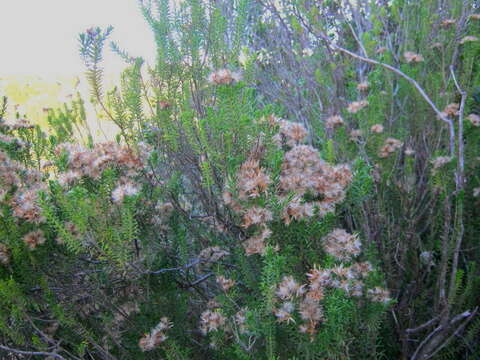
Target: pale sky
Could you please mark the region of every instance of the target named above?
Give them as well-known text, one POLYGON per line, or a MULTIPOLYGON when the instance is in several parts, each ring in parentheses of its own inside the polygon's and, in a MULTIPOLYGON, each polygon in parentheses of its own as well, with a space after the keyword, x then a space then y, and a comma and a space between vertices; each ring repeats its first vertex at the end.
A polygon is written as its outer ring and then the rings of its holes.
MULTIPOLYGON (((115 26, 111 39, 115 41, 134 56, 141 56, 151 63, 155 57, 154 38, 138 7, 138 0, 0 0, 0 75, 37 75, 41 77, 46 77, 82 74, 84 70, 78 51, 78 34, 90 27, 97 26, 105 28, 109 25, 115 26)), ((105 49, 104 61, 106 73, 117 73, 125 65, 117 55, 112 53, 108 45, 105 49)))

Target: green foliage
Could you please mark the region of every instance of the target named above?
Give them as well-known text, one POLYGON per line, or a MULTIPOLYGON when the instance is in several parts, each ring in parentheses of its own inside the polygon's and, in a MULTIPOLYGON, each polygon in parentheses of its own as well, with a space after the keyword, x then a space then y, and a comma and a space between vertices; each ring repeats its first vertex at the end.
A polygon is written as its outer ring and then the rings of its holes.
MULTIPOLYGON (((0 123, 0 344, 32 351, 54 350, 68 359, 379 359, 412 357, 418 346, 434 346, 428 335, 440 324, 447 324, 458 314, 466 314, 462 324, 442 331, 442 345, 429 350, 435 359, 476 358, 480 325, 477 316, 480 287, 478 263, 478 198, 473 195, 480 186, 477 161, 480 139, 478 128, 466 115, 480 113, 479 41, 458 43, 463 36, 477 33, 480 24, 467 15, 478 8, 471 2, 447 2, 441 12, 434 0, 364 1, 341 7, 340 1, 249 1, 139 1, 141 12, 155 35, 157 61, 151 66, 113 43, 111 47, 127 64, 117 87, 104 89, 102 60, 104 47, 113 29, 92 28, 80 35, 80 52, 85 64, 96 112, 119 126, 116 143, 95 144, 87 124, 85 104, 79 96, 60 109, 48 109, 49 134, 17 119, 17 127, 0 123), (453 127, 445 127, 411 82, 384 68, 358 61, 328 45, 330 37, 337 46, 387 64, 413 78, 440 110, 460 100, 448 61, 467 96, 463 138, 454 138, 455 153, 450 153, 450 131, 461 131, 456 114, 450 115, 453 127), (301 138, 289 143, 288 133, 279 134, 279 114, 308 129, 304 147, 325 160, 297 160, 305 168, 297 180, 285 176, 289 151, 303 142, 301 138), (361 240, 361 253, 344 259, 328 248, 326 236, 336 229, 344 229, 361 240), (315 172, 326 188, 330 181, 339 186, 328 191, 286 190, 281 181, 300 181, 309 175, 310 166, 326 167, 315 172), (329 274, 319 292, 312 291, 316 270, 329 274), (282 297, 281 282, 291 276, 296 292, 282 297), (241 187, 254 187, 265 174, 260 192, 241 197, 241 187), (347 111, 348 104, 362 99, 369 102, 361 111, 347 111), (254 208, 266 211, 268 220, 260 221, 248 212, 254 208), (325 126, 330 115, 342 115, 343 125, 325 126), (423 55, 423 60, 407 62, 407 50, 423 55), (261 236, 263 243, 249 253, 247 243, 261 236), (341 173, 326 174, 336 164, 347 164, 341 173), (241 175, 247 160, 253 162, 250 175, 241 175), (458 183, 464 159, 466 184, 458 183), (303 216, 297 211, 310 203, 315 205, 303 216), (358 265, 370 268, 358 281, 358 265), (307 296, 317 298, 312 316, 307 296), (431 320, 432 324, 414 332, 410 330, 431 320), (323 215, 318 204, 332 206, 323 215), (447 18, 455 19, 455 25, 441 24, 447 18), (462 158, 459 144, 466 145, 462 158)), ((7 98, 0 100, 0 120, 6 115, 7 98)))

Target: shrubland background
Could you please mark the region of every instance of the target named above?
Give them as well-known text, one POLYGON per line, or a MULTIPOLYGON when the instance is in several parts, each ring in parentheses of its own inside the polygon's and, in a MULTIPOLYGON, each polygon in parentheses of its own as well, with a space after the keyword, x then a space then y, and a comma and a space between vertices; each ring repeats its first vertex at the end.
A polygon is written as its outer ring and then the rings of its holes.
POLYGON ((90 28, 79 36, 80 55, 84 62, 90 94, 84 97, 75 92, 82 83, 69 78, 59 85, 4 79, 0 109, 0 354, 7 359, 41 358, 60 359, 476 359, 480 358, 479 278, 480 112, 480 10, 473 0, 312 1, 304 0, 186 0, 173 4, 167 0, 139 1, 139 9, 155 35, 157 59, 153 65, 108 39, 113 29, 90 28), (116 79, 104 79, 103 52, 114 50, 127 66, 116 79), (92 116, 101 127, 92 128, 92 116))

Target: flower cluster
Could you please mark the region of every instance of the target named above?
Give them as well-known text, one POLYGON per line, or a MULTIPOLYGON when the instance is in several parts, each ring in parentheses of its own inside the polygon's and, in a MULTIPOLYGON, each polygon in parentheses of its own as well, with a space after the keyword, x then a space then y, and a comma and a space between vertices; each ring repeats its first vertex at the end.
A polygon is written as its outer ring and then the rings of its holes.
POLYGON ((218 309, 212 310, 209 309, 202 312, 200 319, 200 331, 205 335, 210 332, 219 330, 224 327, 226 322, 226 318, 221 313, 218 309))
POLYGON ((450 26, 455 24, 456 22, 456 20, 452 18, 447 18, 449 19, 444 19, 440 24, 441 27, 450 27, 450 26))
POLYGON ((370 104, 369 103, 367 100, 362 100, 360 101, 355 101, 349 104, 347 108, 347 111, 354 114, 358 112, 370 104))
POLYGON ((359 140, 363 134, 362 130, 358 129, 353 129, 355 130, 351 130, 350 135, 350 140, 355 142, 359 140))
POLYGON ((216 262, 222 258, 222 257, 230 255, 228 251, 224 250, 217 246, 213 246, 215 247, 208 247, 204 249, 200 252, 199 257, 203 262, 208 263, 212 263, 216 262))
POLYGON ((143 167, 145 159, 149 156, 148 150, 144 145, 140 144, 137 154, 131 149, 113 142, 96 144, 92 149, 89 149, 77 144, 66 143, 58 145, 56 149, 57 155, 66 154, 68 161, 67 166, 67 170, 59 175, 58 180, 61 186, 66 186, 73 185, 81 179, 85 177, 97 180, 101 177, 103 171, 110 167, 114 167, 122 171, 122 175, 117 185, 112 193, 112 200, 116 203, 121 203, 126 196, 133 196, 140 192, 140 186, 136 184, 133 179, 143 167))
POLYGON ((243 216, 243 222, 242 227, 247 228, 253 225, 264 225, 273 219, 271 211, 262 207, 254 206, 247 209, 243 216))
MULTIPOLYGON (((302 125, 279 119, 270 116, 271 125, 279 124, 279 134, 283 143, 292 148, 284 154, 279 181, 276 187, 278 198, 284 201, 283 220, 287 226, 291 221, 312 217, 317 214, 321 216, 334 211, 336 204, 342 201, 345 196, 345 189, 352 179, 352 173, 347 165, 332 166, 322 160, 318 151, 311 146, 300 144, 306 136, 307 132, 302 125)), ((233 192, 225 191, 223 195, 224 202, 237 213, 242 215, 242 227, 247 228, 255 227, 256 232, 243 243, 247 255, 256 254, 265 254, 265 240, 269 238, 272 233, 267 224, 274 219, 271 210, 257 204, 252 204, 248 207, 244 205, 246 201, 251 201, 265 194, 268 187, 272 182, 260 164, 258 159, 249 159, 241 167, 237 175, 238 197, 234 198, 233 192)))
POLYGON ((268 186, 271 182, 270 178, 260 166, 258 160, 251 159, 242 164, 237 176, 238 178, 237 187, 239 192, 238 196, 240 200, 247 200, 252 198, 256 198, 266 191, 268 186))
POLYGON ((359 255, 361 250, 361 243, 357 235, 353 235, 348 233, 342 229, 335 229, 322 239, 323 245, 325 252, 334 257, 340 260, 345 261, 349 261, 354 257, 359 255))
POLYGON ((265 227, 260 232, 253 236, 249 238, 244 242, 243 246, 247 255, 260 254, 264 254, 266 250, 266 246, 265 241, 267 239, 271 236, 272 232, 269 228, 265 227))
POLYGON ((28 144, 22 140, 18 138, 0 133, 0 142, 2 142, 8 144, 14 144, 20 148, 25 148, 28 144))
POLYGON ((24 234, 23 240, 30 250, 34 250, 37 246, 43 244, 46 240, 44 234, 42 230, 36 230, 30 232, 25 235, 24 234))
POLYGON ((458 103, 450 103, 452 104, 448 104, 444 109, 442 113, 446 116, 449 117, 458 116, 459 114, 459 109, 460 107, 458 103))
POLYGON ((404 57, 407 63, 417 63, 422 62, 424 61, 424 57, 422 55, 409 51, 408 51, 404 53, 404 57))
POLYGON ((88 177, 94 179, 99 179, 103 171, 110 166, 116 166, 122 169, 126 170, 126 176, 133 176, 143 165, 142 159, 134 153, 132 149, 125 147, 113 142, 96 144, 91 150, 80 145, 67 143, 57 146, 56 150, 57 156, 65 152, 68 158, 68 171, 59 175, 59 181, 61 185, 68 185, 73 183, 83 177, 88 177))
POLYGON ((327 118, 325 122, 325 127, 329 129, 333 129, 337 127, 341 126, 345 123, 344 122, 342 117, 338 115, 334 115, 327 118))
POLYGON ((448 156, 440 156, 431 160, 433 167, 432 169, 433 173, 436 173, 440 168, 449 163, 452 161, 452 157, 448 156))
POLYGON ((221 276, 217 276, 216 279, 217 282, 220 286, 224 292, 226 292, 235 285, 235 280, 226 278, 226 277, 219 275, 221 276))
POLYGON ((379 124, 376 124, 372 126, 370 130, 371 130, 372 133, 378 133, 376 134, 383 133, 384 129, 383 125, 379 124))
POLYGON ((478 127, 480 126, 480 116, 472 113, 473 114, 468 115, 467 119, 471 122, 473 126, 478 127))
POLYGON ((352 179, 352 173, 347 165, 332 166, 321 159, 318 151, 311 146, 303 145, 297 145, 285 154, 279 181, 279 188, 281 192, 286 195, 293 191, 297 196, 291 201, 287 205, 284 210, 284 220, 287 225, 293 219, 297 220, 315 215, 313 209, 317 208, 321 217, 328 213, 334 211, 335 205, 343 200, 345 195, 345 189, 352 179), (301 200, 301 197, 307 194, 320 200, 308 201, 301 200))
POLYGON ((161 317, 160 321, 156 327, 152 329, 150 333, 145 335, 141 338, 139 342, 139 346, 143 352, 150 351, 158 347, 161 343, 165 342, 167 338, 166 331, 172 327, 173 325, 167 317, 161 317))
POLYGON ((139 193, 140 189, 138 185, 129 180, 124 180, 124 181, 118 184, 116 188, 112 191, 112 198, 113 202, 118 203, 122 203, 125 196, 133 196, 139 193))
MULTIPOLYGON (((299 332, 308 334, 311 338, 315 333, 316 335, 318 324, 324 320, 323 309, 321 303, 325 296, 325 291, 329 288, 336 288, 344 290, 350 296, 362 296, 364 285, 362 279, 366 278, 372 270, 372 266, 367 262, 359 262, 347 267, 340 265, 330 269, 321 269, 315 268, 306 274, 309 281, 305 284, 300 284, 291 276, 285 276, 278 285, 275 294, 282 303, 273 310, 274 314, 278 322, 295 323, 294 312, 298 307, 298 313, 303 321, 299 326, 299 332)), ((370 296, 373 301, 380 301, 384 303, 389 302, 385 298, 370 296)), ((389 294, 386 290, 379 288, 375 292, 380 294, 380 289, 386 294, 389 294)))
POLYGON ((228 85, 241 80, 241 77, 240 73, 231 71, 228 69, 220 69, 211 73, 208 77, 208 82, 209 82, 216 85, 228 85))
POLYGON ((7 193, 12 192, 12 197, 9 202, 13 209, 13 215, 32 223, 38 224, 45 221, 44 217, 41 214, 41 210, 38 204, 39 192, 45 189, 45 185, 41 182, 42 178, 42 174, 36 170, 26 168, 18 162, 10 159, 6 153, 0 151, 0 183, 2 187, 2 200, 6 198, 7 193))
POLYGON ((245 308, 242 308, 235 314, 234 319, 236 325, 239 333, 243 334, 247 333, 248 329, 247 328, 247 319, 246 315, 248 309, 244 307, 245 308))
POLYGON ((292 147, 303 142, 308 134, 304 126, 300 124, 273 117, 272 118, 273 125, 278 124, 279 128, 278 134, 274 137, 274 141, 281 146, 284 142, 287 146, 292 147))
POLYGON ((479 41, 479 38, 475 36, 469 35, 470 36, 466 36, 460 40, 460 44, 464 44, 468 42, 472 42, 479 41))
POLYGON ((391 154, 395 152, 403 146, 403 144, 400 140, 393 138, 388 138, 384 140, 384 145, 380 148, 378 156, 381 158, 385 158, 389 156, 391 154))
POLYGON ((8 123, 6 122, 0 122, 0 126, 6 130, 11 130, 28 129, 32 129, 36 126, 30 123, 30 121, 24 118, 18 118, 20 119, 16 119, 13 121, 8 123))
POLYGON ((378 302, 386 304, 391 301, 390 295, 389 291, 380 287, 376 287, 373 289, 369 289, 367 293, 370 299, 375 302, 378 302))
POLYGON ((276 295, 283 300, 291 299, 296 296, 300 296, 304 294, 305 290, 305 286, 301 286, 292 276, 284 276, 276 291, 276 295))
POLYGON ((14 216, 25 220, 32 223, 39 224, 44 222, 46 218, 42 215, 42 211, 39 204, 39 197, 41 191, 45 190, 45 185, 38 183, 29 188, 23 189, 19 189, 15 194, 11 201, 14 216))

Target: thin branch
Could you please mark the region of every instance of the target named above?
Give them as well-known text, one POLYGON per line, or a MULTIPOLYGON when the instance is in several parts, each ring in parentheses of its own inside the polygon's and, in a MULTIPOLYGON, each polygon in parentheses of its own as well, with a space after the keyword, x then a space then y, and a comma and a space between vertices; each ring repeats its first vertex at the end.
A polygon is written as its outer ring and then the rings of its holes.
POLYGON ((436 316, 425 323, 415 328, 407 329, 404 331, 409 334, 410 334, 418 332, 423 330, 429 327, 437 322, 440 317, 440 315, 438 315, 436 316))
POLYGON ((329 44, 332 48, 348 55, 359 60, 375 65, 383 67, 393 72, 399 76, 405 79, 413 85, 424 99, 430 106, 436 114, 440 119, 448 124, 452 124, 452 121, 446 117, 444 113, 440 111, 430 98, 426 93, 424 89, 419 85, 417 81, 407 75, 400 70, 388 64, 384 63, 359 55, 339 46, 335 44, 329 44))
POLYGON ((63 360, 67 360, 64 357, 58 354, 50 352, 25 351, 8 347, 4 345, 0 345, 0 349, 10 352, 23 355, 32 355, 49 357, 53 357, 57 359, 63 360))
POLYGON ((449 301, 452 301, 455 294, 455 288, 457 268, 458 268, 459 255, 464 233, 463 212, 463 195, 462 193, 464 189, 464 152, 463 129, 463 120, 465 105, 467 94, 464 90, 462 90, 456 78, 453 66, 451 64, 450 69, 455 85, 461 96, 461 101, 458 119, 458 155, 457 168, 455 176, 457 201, 456 218, 456 223, 457 227, 455 248, 453 255, 451 275, 450 280, 449 297, 449 301))

